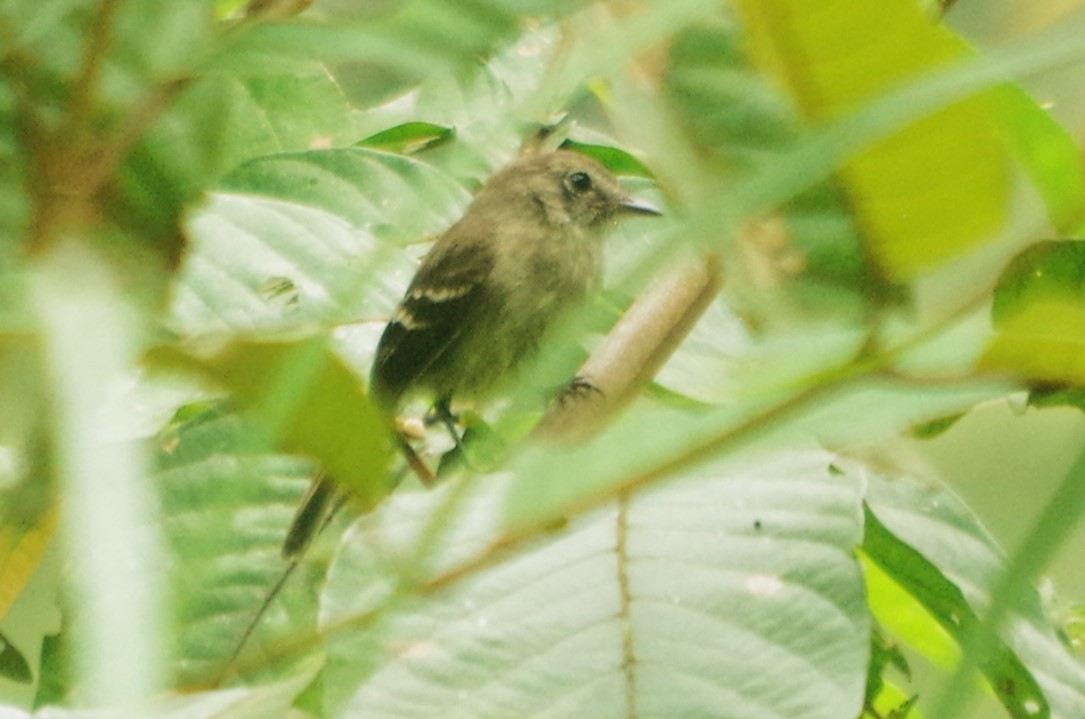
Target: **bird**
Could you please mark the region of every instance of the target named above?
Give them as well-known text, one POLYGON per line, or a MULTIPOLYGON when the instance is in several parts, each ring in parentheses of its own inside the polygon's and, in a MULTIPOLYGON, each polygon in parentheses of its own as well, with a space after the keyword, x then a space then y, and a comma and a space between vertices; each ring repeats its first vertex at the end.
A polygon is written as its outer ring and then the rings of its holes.
MULTIPOLYGON (((420 396, 430 402, 436 417, 446 424, 456 440, 451 401, 485 401, 514 379, 527 360, 536 355, 555 324, 582 303, 602 279, 604 231, 622 215, 660 215, 659 209, 624 192, 613 174, 594 158, 574 151, 558 150, 517 159, 494 174, 480 189, 460 220, 439 237, 422 261, 381 334, 370 374, 370 396, 390 419, 407 402, 420 396)), ((337 508, 343 498, 329 477, 319 476, 302 502, 283 545, 284 558, 298 557, 327 516, 326 507, 337 508)), ((398 440, 411 462, 413 451, 402 437, 398 440)))
MULTIPOLYGON (((387 417, 408 465, 422 476, 429 473, 406 440, 394 430, 395 415, 404 404, 418 397, 425 398, 459 444, 451 401, 484 402, 516 378, 517 371, 537 353, 556 323, 578 307, 601 281, 604 231, 622 215, 660 215, 658 208, 625 193, 614 176, 597 160, 573 151, 559 150, 525 156, 500 169, 482 186, 460 220, 453 224, 427 252, 379 338, 370 377, 370 396, 387 417)), ((255 613, 225 666, 231 668, 266 610, 300 562, 306 549, 349 496, 323 471, 316 476, 299 505, 281 549, 288 564, 255 613)), ((585 386, 574 378, 570 386, 581 390, 585 386)))

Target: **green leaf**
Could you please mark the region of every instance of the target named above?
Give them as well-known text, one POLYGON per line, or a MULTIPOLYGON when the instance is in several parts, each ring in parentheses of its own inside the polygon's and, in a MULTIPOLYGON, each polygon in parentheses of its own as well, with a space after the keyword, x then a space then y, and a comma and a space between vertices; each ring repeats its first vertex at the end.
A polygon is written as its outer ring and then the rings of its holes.
MULTIPOLYGON (((991 604, 991 595, 1006 568, 1004 555, 968 509, 945 488, 901 479, 887 479, 864 471, 868 486, 868 521, 864 552, 916 600, 941 628, 958 642, 991 604)), ((1072 717, 1085 713, 1085 671, 1068 652, 1034 589, 1022 588, 1015 612, 999 628, 995 652, 980 659, 992 689, 1013 717, 1036 717, 1048 707, 1051 717, 1072 717)), ((910 624, 920 632, 897 638, 917 648, 932 647, 930 630, 919 623, 910 624)), ((870 600, 880 622, 887 626, 888 614, 878 611, 880 598, 873 595, 870 600)), ((935 659, 953 659, 952 654, 943 654, 935 659)), ((910 626, 898 623, 894 630, 910 626)))
POLYGON ((887 687, 884 672, 891 667, 899 671, 907 678, 911 678, 910 667, 900 647, 888 640, 876 625, 871 632, 871 648, 864 702, 868 706, 873 706, 887 687))
POLYGON ((581 142, 567 138, 561 145, 561 148, 576 151, 594 158, 616 175, 638 177, 654 179, 654 174, 646 165, 630 153, 617 147, 581 142))
POLYGON ((247 75, 212 74, 202 77, 185 90, 169 113, 169 126, 175 133, 162 138, 172 146, 202 158, 209 170, 203 186, 241 162, 257 156, 349 144, 355 137, 352 110, 344 92, 324 66, 297 66, 292 72, 277 74, 264 72, 247 75))
POLYGON ((193 335, 230 331, 250 333, 309 330, 313 327, 386 318, 402 294, 407 279, 413 274, 415 263, 403 250, 383 245, 374 236, 321 209, 248 195, 217 194, 187 223, 194 244, 173 295, 172 322, 179 331, 193 335))
POLYGON ((995 291, 992 313, 998 331, 977 363, 980 369, 1007 372, 1042 385, 1043 395, 1036 398, 1041 402, 1052 399, 1048 390, 1057 390, 1064 386, 1085 384, 1085 346, 1082 333, 1085 320, 1085 241, 1044 241, 1032 246, 1013 260, 1002 274, 995 291))
POLYGON ((250 71, 257 68, 286 67, 299 60, 351 63, 368 71, 370 85, 381 88, 383 97, 394 96, 432 74, 462 69, 493 53, 500 45, 513 39, 522 28, 522 23, 534 15, 536 21, 563 16, 583 6, 582 0, 565 0, 543 3, 506 3, 493 0, 473 0, 452 6, 438 0, 412 0, 373 12, 367 8, 353 17, 347 12, 335 22, 266 24, 253 28, 235 43, 223 60, 226 68, 250 71))
POLYGON ((864 554, 860 554, 867 586, 868 604, 874 617, 890 632, 913 651, 917 652, 937 667, 947 670, 954 666, 960 658, 960 649, 954 638, 907 588, 899 583, 886 571, 864 554))
MULTIPOLYGON (((845 163, 838 173, 868 247, 890 278, 906 280, 949 261, 981 245, 1002 224, 1010 185, 1002 146, 988 99, 981 97, 965 100, 915 122, 870 147, 845 163)), ((813 5, 795 0, 777 0, 739 3, 754 58, 786 84, 804 114, 818 122, 843 117, 867 101, 912 78, 969 55, 964 43, 942 26, 933 25, 913 1, 841 0, 813 5)))
POLYGON ((910 431, 911 436, 921 439, 931 439, 939 436, 954 426, 966 413, 954 413, 922 424, 912 428, 910 431))
POLYGON ((749 719, 799 715, 811 719, 859 715, 870 639, 859 574, 851 550, 859 539, 858 484, 828 472, 827 454, 809 453, 761 457, 737 467, 714 467, 608 505, 511 551, 499 549, 503 482, 496 476, 468 485, 450 484, 431 494, 400 495, 358 524, 346 538, 328 578, 321 620, 329 639, 327 712, 382 717, 576 716, 613 717, 717 716, 721 710, 749 719))
POLYGON ((867 704, 877 713, 864 713, 861 719, 923 719, 923 715, 913 707, 919 699, 918 695, 909 696, 898 687, 890 683, 886 683, 875 699, 867 704))
POLYGON ((349 148, 274 155, 244 163, 222 179, 221 188, 232 192, 254 194, 318 208, 337 216, 379 238, 398 243, 417 242, 438 231, 445 229, 458 219, 469 200, 467 192, 450 177, 414 159, 362 148, 349 148))
POLYGON ((400 154, 412 154, 432 148, 453 140, 456 134, 455 128, 445 127, 431 123, 416 121, 401 124, 374 134, 358 142, 357 145, 400 154))
POLYGON ((392 453, 388 424, 382 412, 367 399, 360 379, 329 349, 327 341, 320 336, 301 340, 235 340, 204 353, 185 353, 169 348, 156 349, 147 356, 151 367, 187 367, 198 371, 229 391, 230 400, 267 440, 267 446, 313 459, 339 483, 348 489, 363 508, 370 508, 388 495, 393 486, 387 470, 392 453))
POLYGON ((19 683, 30 683, 33 679, 33 673, 27 661, 15 646, 0 632, 0 677, 19 683))
MULTIPOLYGON (((864 553, 908 592, 959 642, 978 624, 979 618, 956 586, 922 555, 890 532, 868 507, 866 513, 866 525, 863 546, 864 553)), ((1011 716, 1017 719, 1038 719, 1051 716, 1046 699, 1032 674, 1018 656, 1006 645, 998 644, 992 654, 981 659, 981 668, 991 687, 1011 716)))
POLYGON ((1038 190, 1046 205, 1051 222, 1061 234, 1072 235, 1085 231, 1085 183, 1080 150, 1074 138, 1024 91, 1014 86, 1004 86, 994 95, 1001 127, 1009 139, 1010 147, 1038 190))
MULTIPOLYGON (((223 674, 246 628, 269 591, 286 567, 280 553, 291 517, 315 469, 310 462, 270 454, 238 416, 211 410, 172 427, 159 438, 157 482, 165 531, 171 550, 172 563, 162 579, 169 581, 174 617, 174 679, 177 685, 206 686, 223 674)), ((296 671, 290 655, 268 655, 269 648, 312 632, 315 607, 314 585, 322 569, 311 563, 289 581, 269 610, 235 669, 248 677, 262 669, 278 676, 296 671)))
POLYGON ((1085 306, 1049 301, 1039 301, 1031 304, 1002 323, 999 331, 978 361, 979 370, 1008 373, 1042 385, 1085 385, 1085 336, 1081 333, 1085 324, 1085 306))
POLYGON ((676 35, 670 47, 664 91, 694 145, 719 160, 720 170, 727 173, 772 160, 794 143, 798 130, 795 113, 783 96, 750 69, 744 57, 740 34, 736 25, 721 18, 707 20, 686 28, 676 35))
POLYGON ((995 290, 992 316, 997 326, 1004 326, 1013 316, 1039 301, 1057 303, 1061 302, 1085 304, 1085 241, 1077 240, 1055 241, 1049 240, 1034 244, 1013 259, 1000 276, 995 290))
POLYGON ((1037 388, 1030 391, 1028 400, 1029 406, 1040 408, 1061 407, 1073 407, 1085 413, 1085 390, 1077 388, 1037 388))

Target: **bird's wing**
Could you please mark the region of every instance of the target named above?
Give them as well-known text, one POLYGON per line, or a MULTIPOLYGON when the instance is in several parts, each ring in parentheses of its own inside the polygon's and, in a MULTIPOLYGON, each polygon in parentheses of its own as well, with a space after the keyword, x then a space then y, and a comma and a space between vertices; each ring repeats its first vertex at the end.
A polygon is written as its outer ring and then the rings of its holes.
POLYGON ((480 241, 477 234, 462 232, 468 228, 457 226, 437 244, 424 259, 411 284, 381 336, 371 378, 372 390, 377 398, 391 406, 418 379, 448 359, 474 321, 480 305, 480 298, 494 264, 494 257, 489 243, 480 241))

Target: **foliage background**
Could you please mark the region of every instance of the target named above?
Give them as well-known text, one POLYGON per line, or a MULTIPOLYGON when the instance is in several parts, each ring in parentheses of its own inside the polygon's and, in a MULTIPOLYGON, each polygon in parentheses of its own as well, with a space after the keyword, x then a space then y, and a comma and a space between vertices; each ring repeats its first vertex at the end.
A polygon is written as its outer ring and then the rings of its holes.
MULTIPOLYGON (((1080 236, 1083 200, 1080 165, 1082 14, 1076 3, 952 3, 944 30, 937 2, 733 2, 343 2, 235 4, 2 0, 0 10, 0 171, 3 480, 0 486, 0 697, 39 716, 117 715, 316 716, 895 716, 957 716, 974 694, 961 646, 993 682, 976 716, 1081 716, 1085 675, 1073 656, 1081 596, 1082 506, 1079 332, 1085 271, 1072 242, 1020 257, 1017 274, 999 275, 1009 260, 1044 238, 1080 236), (486 417, 514 449, 489 476, 463 475, 428 493, 409 483, 389 499, 389 448, 361 386, 376 337, 424 245, 462 212, 472 189, 534 132, 568 114, 558 133, 601 152, 635 192, 667 205, 667 222, 621 226, 610 243, 608 291, 570 334, 602 333, 664 262, 713 252, 726 270, 725 289, 643 398, 595 441, 559 452, 517 446, 525 420, 515 405, 486 417), (238 636, 282 567, 277 546, 316 461, 332 470, 372 515, 340 517, 276 600, 247 650, 224 672, 238 636), (1061 548, 1054 590, 1014 589, 1024 577, 1040 583, 1048 555, 1061 548)), ((580 351, 538 371, 566 377, 580 351)))

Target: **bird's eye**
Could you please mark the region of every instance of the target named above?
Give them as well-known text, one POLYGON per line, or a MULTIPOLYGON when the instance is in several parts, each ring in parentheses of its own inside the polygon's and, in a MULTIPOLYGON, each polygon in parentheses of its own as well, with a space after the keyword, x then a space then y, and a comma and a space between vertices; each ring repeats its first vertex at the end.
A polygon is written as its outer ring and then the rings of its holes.
POLYGON ((578 193, 584 193, 591 189, 592 185, 591 177, 587 173, 578 171, 570 174, 568 177, 568 184, 571 190, 578 193))

